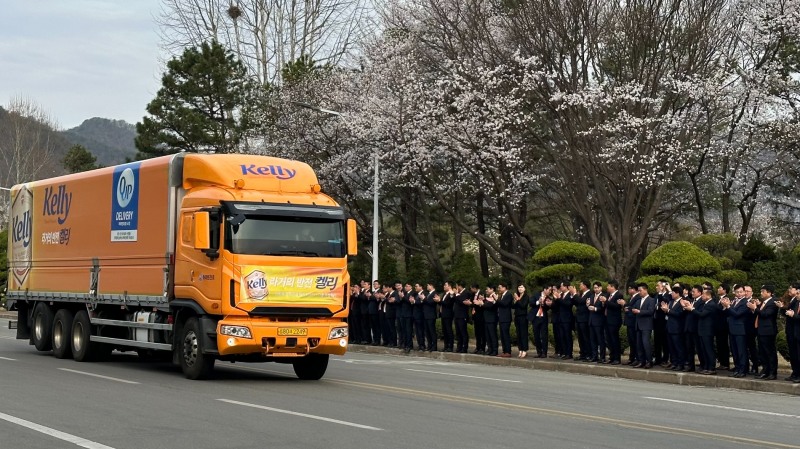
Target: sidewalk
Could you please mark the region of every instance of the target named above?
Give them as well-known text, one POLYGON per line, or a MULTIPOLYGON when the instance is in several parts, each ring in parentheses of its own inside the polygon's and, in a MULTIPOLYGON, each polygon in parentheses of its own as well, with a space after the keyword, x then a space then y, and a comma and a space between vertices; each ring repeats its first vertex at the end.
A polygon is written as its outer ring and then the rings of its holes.
MULTIPOLYGON (((730 378, 727 371, 720 371, 718 375, 705 375, 690 373, 667 371, 660 367, 655 367, 651 369, 633 368, 626 365, 608 365, 574 361, 573 360, 501 358, 482 355, 435 352, 412 351, 408 356, 429 358, 435 360, 488 365, 503 366, 601 376, 670 384, 718 388, 726 388, 783 394, 800 395, 800 385, 782 380, 788 373, 779 373, 778 380, 770 381, 758 380, 751 377, 741 379, 730 378)), ((398 356, 403 357, 407 356, 402 350, 378 346, 369 346, 350 344, 348 350, 352 352, 398 356)))

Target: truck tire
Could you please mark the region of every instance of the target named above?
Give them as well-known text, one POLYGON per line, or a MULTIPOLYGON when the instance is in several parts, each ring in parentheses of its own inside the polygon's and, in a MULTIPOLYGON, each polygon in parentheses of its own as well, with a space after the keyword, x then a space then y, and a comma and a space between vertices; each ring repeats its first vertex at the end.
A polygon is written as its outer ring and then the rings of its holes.
POLYGON ((32 339, 33 343, 37 350, 42 351, 48 351, 52 349, 52 336, 53 318, 54 318, 52 309, 46 304, 40 302, 36 306, 33 313, 33 317, 32 321, 33 325, 32 339))
POLYGON ((56 312, 53 322, 52 333, 52 343, 53 353, 56 358, 63 359, 71 358, 72 353, 71 349, 72 329, 73 321, 74 317, 72 312, 66 309, 61 309, 56 312))
POLYGON ((79 362, 86 362, 91 361, 98 357, 100 349, 98 343, 91 341, 91 322, 87 310, 81 310, 74 315, 72 329, 71 348, 73 359, 79 362))
POLYGON ((329 355, 325 354, 310 354, 294 362, 293 363, 293 369, 300 380, 319 380, 324 376, 329 362, 329 355))
POLYGON ((215 360, 212 356, 203 353, 201 327, 196 317, 191 317, 184 323, 178 344, 176 350, 180 351, 179 356, 181 368, 186 378, 194 380, 207 379, 213 370, 215 360))

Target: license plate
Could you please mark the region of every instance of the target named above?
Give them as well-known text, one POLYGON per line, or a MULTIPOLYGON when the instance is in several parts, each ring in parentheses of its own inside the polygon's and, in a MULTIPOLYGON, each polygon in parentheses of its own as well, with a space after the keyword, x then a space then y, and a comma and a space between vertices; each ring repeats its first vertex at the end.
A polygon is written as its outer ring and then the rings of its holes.
POLYGON ((278 336, 305 336, 308 332, 307 328, 278 328, 278 336))

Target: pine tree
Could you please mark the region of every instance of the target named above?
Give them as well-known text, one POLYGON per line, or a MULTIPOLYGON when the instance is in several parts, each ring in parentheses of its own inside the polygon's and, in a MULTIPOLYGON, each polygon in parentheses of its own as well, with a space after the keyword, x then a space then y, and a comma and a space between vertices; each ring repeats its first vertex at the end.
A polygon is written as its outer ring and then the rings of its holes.
POLYGON ((135 143, 139 153, 136 158, 140 159, 176 153, 180 151, 230 153, 236 152, 248 128, 247 111, 248 99, 254 88, 243 65, 217 42, 213 41, 198 48, 187 48, 180 58, 174 58, 167 63, 167 70, 162 79, 162 87, 147 107, 148 115, 135 126, 138 134, 135 143))
POLYGON ((71 147, 70 148, 62 161, 63 166, 71 173, 76 173, 95 169, 100 167, 96 163, 96 157, 86 148, 81 145, 76 144, 71 147))

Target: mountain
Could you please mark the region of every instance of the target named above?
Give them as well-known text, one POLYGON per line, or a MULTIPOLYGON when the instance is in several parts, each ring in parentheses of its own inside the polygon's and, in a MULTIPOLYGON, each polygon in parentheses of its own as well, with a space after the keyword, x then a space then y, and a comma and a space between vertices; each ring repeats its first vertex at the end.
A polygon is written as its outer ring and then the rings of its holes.
POLYGON ((134 144, 134 140, 136 136, 135 126, 124 121, 96 117, 84 121, 81 125, 61 132, 63 136, 73 144, 82 145, 97 157, 97 163, 104 166, 109 166, 124 163, 127 158, 133 159, 137 151, 134 144))

